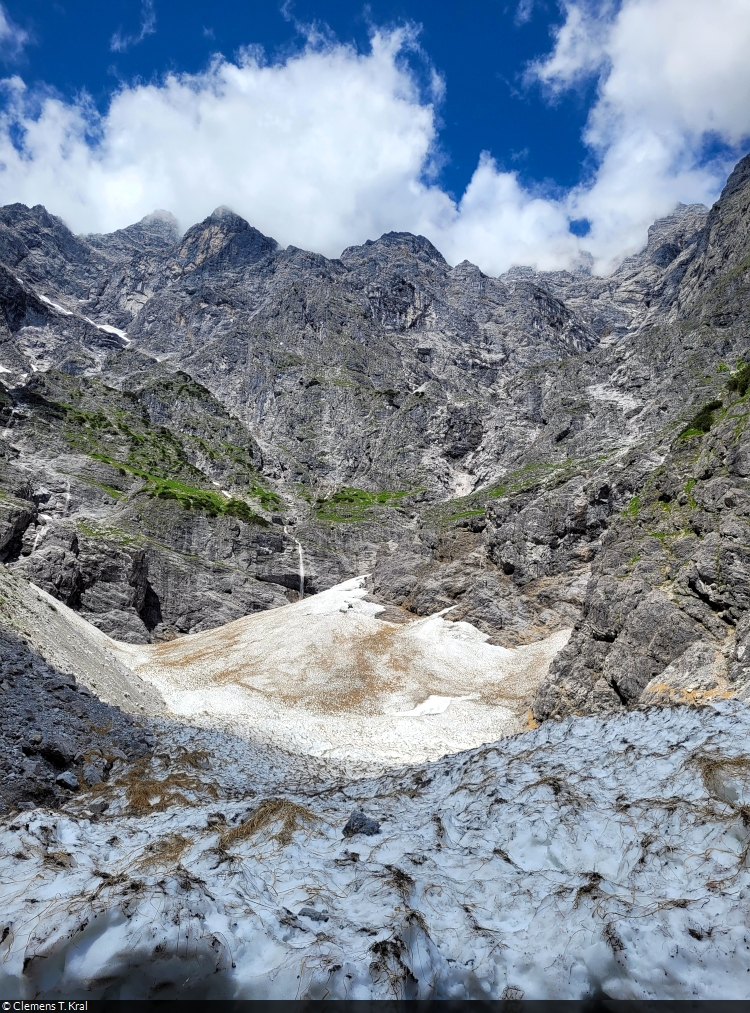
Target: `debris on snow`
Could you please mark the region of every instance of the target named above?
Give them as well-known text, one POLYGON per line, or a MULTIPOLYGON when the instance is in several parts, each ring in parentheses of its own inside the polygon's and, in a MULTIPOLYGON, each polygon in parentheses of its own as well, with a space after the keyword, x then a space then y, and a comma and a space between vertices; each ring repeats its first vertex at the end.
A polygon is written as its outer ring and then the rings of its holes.
POLYGON ((750 758, 742 751, 750 733, 750 710, 731 699, 700 708, 651 709, 605 718, 570 719, 444 759, 354 782, 333 778, 325 764, 246 743, 239 751, 234 737, 155 722, 160 743, 140 778, 165 785, 162 795, 134 809, 125 776, 74 796, 62 814, 41 809, 6 817, 0 823, 4 938, 0 944, 0 991, 30 999, 182 997, 276 999, 494 998, 741 999, 747 995, 750 941, 745 913, 750 889, 748 807, 750 800, 750 758), (352 812, 377 803, 381 834, 341 839, 352 812), (161 750, 176 737, 183 746, 170 759, 161 750), (96 799, 107 799, 106 812, 92 812, 96 799))

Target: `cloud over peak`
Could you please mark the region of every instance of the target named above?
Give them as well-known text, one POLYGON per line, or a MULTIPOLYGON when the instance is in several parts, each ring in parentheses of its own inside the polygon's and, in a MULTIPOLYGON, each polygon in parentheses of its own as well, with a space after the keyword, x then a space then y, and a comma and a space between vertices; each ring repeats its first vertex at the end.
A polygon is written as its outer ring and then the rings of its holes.
POLYGON ((437 112, 443 84, 434 71, 426 87, 403 57, 416 43, 412 27, 373 32, 368 53, 323 36, 311 37, 302 52, 269 63, 260 51, 248 48, 233 62, 218 56, 202 74, 168 74, 161 82, 120 87, 102 117, 85 100, 69 103, 51 95, 31 96, 17 77, 4 82, 8 101, 0 119, 0 202, 44 203, 78 231, 108 231, 134 222, 157 207, 170 208, 185 228, 225 203, 276 240, 335 256, 345 247, 392 230, 426 235, 452 264, 468 258, 493 275, 521 262, 547 268, 572 266, 589 250, 601 271, 644 244, 649 223, 681 202, 712 201, 739 147, 750 135, 750 18, 742 0, 640 0, 566 3, 551 53, 528 70, 531 78, 553 94, 595 75, 599 91, 584 134, 597 167, 591 178, 563 196, 528 190, 515 173, 501 171, 489 153, 483 153, 465 194, 456 202, 435 183, 440 156, 437 112), (571 234, 570 221, 585 218, 592 226, 584 238, 571 234), (706 159, 706 144, 713 144, 714 158, 706 159))

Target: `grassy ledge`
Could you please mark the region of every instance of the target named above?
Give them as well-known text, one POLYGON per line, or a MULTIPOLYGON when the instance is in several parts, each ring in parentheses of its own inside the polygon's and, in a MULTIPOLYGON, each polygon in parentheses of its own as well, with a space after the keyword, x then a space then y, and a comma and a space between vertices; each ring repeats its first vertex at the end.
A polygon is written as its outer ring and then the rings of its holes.
POLYGON ((406 496, 413 494, 416 490, 370 492, 350 487, 345 487, 328 498, 315 500, 316 516, 319 520, 342 523, 358 521, 363 519, 369 509, 375 506, 391 505, 406 496))
POLYGON ((184 510, 200 510, 212 517, 224 515, 236 517, 246 523, 265 527, 269 527, 269 521, 254 511, 242 500, 189 485, 178 480, 161 478, 102 454, 91 454, 90 456, 124 472, 130 473, 144 480, 145 484, 142 491, 152 498, 177 501, 184 510))

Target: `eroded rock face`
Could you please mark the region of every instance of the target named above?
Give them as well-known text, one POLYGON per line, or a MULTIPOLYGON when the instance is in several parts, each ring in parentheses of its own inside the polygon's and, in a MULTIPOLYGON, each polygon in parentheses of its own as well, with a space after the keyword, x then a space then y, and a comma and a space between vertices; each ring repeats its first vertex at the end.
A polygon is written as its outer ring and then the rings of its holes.
POLYGON ((590 712, 649 701, 672 690, 744 689, 750 671, 743 662, 750 591, 750 551, 746 542, 750 520, 750 486, 734 465, 744 444, 745 399, 731 389, 725 393, 721 417, 706 434, 687 432, 674 440, 664 459, 639 487, 628 508, 610 520, 593 565, 582 616, 567 647, 553 663, 549 682, 539 691, 534 710, 539 719, 575 711, 590 712))
POLYGON ((356 574, 373 573, 373 597, 421 616, 445 608, 489 634, 495 644, 513 646, 576 627, 534 705, 537 718, 633 705, 648 686, 697 642, 719 652, 726 679, 745 680, 735 630, 747 607, 747 384, 741 359, 748 351, 749 158, 741 161, 714 209, 685 205, 650 228, 647 247, 605 279, 581 271, 542 273, 519 267, 494 280, 467 262, 451 267, 426 238, 398 232, 344 251, 337 261, 276 244, 224 207, 180 236, 164 212, 109 236, 76 237, 44 209, 14 205, 1 210, 0 261, 8 274, 0 294, 0 551, 4 562, 120 639, 142 643, 200 630, 322 590, 356 574))
POLYGON ((79 788, 106 780, 116 760, 133 760, 150 754, 153 739, 151 731, 118 709, 100 701, 78 681, 74 672, 62 671, 51 666, 17 633, 9 629, 0 629, 0 814, 14 808, 57 807, 65 803, 79 788))

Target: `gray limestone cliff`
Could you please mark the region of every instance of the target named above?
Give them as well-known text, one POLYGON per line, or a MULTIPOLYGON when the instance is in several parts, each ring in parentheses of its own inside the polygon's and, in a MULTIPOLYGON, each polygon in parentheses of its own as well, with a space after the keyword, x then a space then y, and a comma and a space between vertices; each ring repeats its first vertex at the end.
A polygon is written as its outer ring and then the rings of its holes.
POLYGON ((505 646, 532 641, 564 628, 575 629, 534 704, 536 718, 625 707, 647 698, 669 666, 705 670, 706 693, 745 681, 748 601, 748 346, 750 342, 750 156, 739 163, 714 209, 684 205, 651 227, 646 248, 608 277, 517 268, 491 279, 467 261, 452 268, 426 238, 398 232, 344 251, 336 261, 277 243, 224 207, 180 236, 170 215, 161 211, 111 235, 75 236, 45 208, 13 205, 0 209, 0 561, 119 639, 142 643, 182 635, 297 599, 303 552, 305 593, 314 593, 354 574, 372 573, 371 596, 421 616, 448 607, 505 646))

